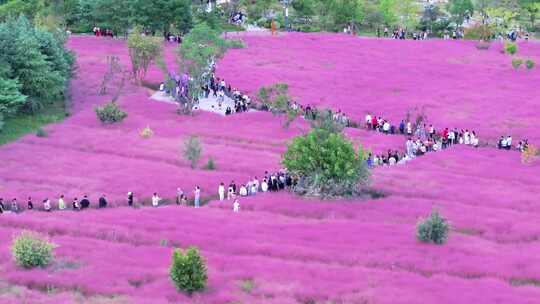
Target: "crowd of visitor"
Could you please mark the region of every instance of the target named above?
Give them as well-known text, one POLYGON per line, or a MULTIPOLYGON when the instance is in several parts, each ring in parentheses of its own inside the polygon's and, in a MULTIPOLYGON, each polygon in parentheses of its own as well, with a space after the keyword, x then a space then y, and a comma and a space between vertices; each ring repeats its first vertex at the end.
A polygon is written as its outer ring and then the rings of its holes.
POLYGON ((99 27, 95 26, 92 31, 96 37, 108 37, 112 38, 114 37, 114 33, 112 30, 108 29, 103 29, 99 27))
MULTIPOLYGON (((227 187, 222 181, 218 187, 218 198, 220 202, 227 200, 233 200, 233 212, 239 212, 240 208, 239 198, 257 195, 257 193, 276 192, 286 189, 288 189, 297 183, 297 179, 289 175, 285 169, 273 173, 265 172, 261 181, 256 176, 245 183, 237 185, 233 179, 227 187)), ((38 209, 47 212, 68 210, 79 211, 91 208, 92 204, 88 195, 84 195, 80 201, 76 196, 71 202, 69 206, 64 195, 59 195, 55 205, 48 197, 42 200, 41 208, 35 204, 31 196, 27 198, 26 207, 20 205, 15 197, 9 203, 0 198, 0 215, 7 211, 14 213, 19 213, 25 210, 33 210, 38 209)), ((189 205, 188 199, 188 195, 179 187, 176 192, 176 205, 189 205)), ((199 208, 201 204, 201 188, 197 185, 193 191, 192 200, 194 208, 199 208)), ((151 197, 151 203, 152 207, 158 207, 163 204, 164 200, 155 191, 151 197)), ((105 194, 99 197, 97 204, 97 208, 101 209, 108 207, 108 201, 105 194)), ((126 198, 127 206, 131 207, 135 207, 135 198, 133 192, 128 192, 126 198)))

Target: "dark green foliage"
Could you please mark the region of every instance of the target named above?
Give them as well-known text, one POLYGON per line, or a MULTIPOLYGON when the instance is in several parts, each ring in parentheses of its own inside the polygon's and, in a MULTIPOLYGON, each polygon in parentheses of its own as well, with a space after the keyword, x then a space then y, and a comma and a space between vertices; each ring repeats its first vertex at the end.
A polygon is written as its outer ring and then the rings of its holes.
POLYGON ((202 290, 206 287, 208 278, 207 275, 207 269, 204 261, 196 248, 190 247, 184 252, 179 249, 174 250, 172 259, 172 263, 169 274, 171 279, 178 290, 184 291, 191 295, 194 292, 202 290))
POLYGON ((218 10, 213 10, 212 12, 208 12, 204 9, 201 9, 196 11, 195 16, 196 24, 201 24, 203 23, 210 27, 213 30, 218 31, 222 31, 225 25, 221 16, 220 15, 218 10))
POLYGON ((42 137, 47 137, 48 134, 44 129, 40 128, 36 131, 36 136, 39 137, 44 138, 42 137))
POLYGON ((138 25, 142 26, 146 29, 160 33, 165 34, 171 31, 182 34, 187 34, 193 25, 191 0, 154 0, 150 1, 146 0, 133 0, 128 3, 132 14, 130 20, 132 25, 138 25))
POLYGON ((365 152, 360 148, 355 152, 353 144, 340 133, 329 131, 325 129, 314 129, 306 135, 297 137, 289 144, 286 152, 283 157, 282 162, 291 174, 298 176, 300 181, 297 189, 300 193, 312 196, 332 197, 341 196, 355 196, 359 191, 361 186, 369 183, 370 174, 365 162, 365 152))
POLYGON ((292 7, 299 16, 304 17, 310 17, 314 15, 315 13, 315 1, 313 0, 297 0, 292 2, 292 7))
POLYGON ((205 167, 206 170, 216 170, 217 167, 213 158, 211 156, 208 160, 208 161, 205 167))
POLYGON ((96 108, 96 113, 99 120, 104 123, 109 124, 120 122, 127 117, 127 113, 122 110, 115 102, 110 102, 96 108))
POLYGON ((450 20, 437 4, 430 4, 425 6, 424 11, 420 20, 419 28, 423 30, 429 30, 432 34, 441 36, 444 31, 448 30, 450 24, 450 20))
POLYGON ((245 45, 243 41, 241 40, 232 39, 230 40, 226 40, 227 48, 236 49, 246 48, 245 47, 245 45))
POLYGON ((15 113, 25 104, 27 97, 21 94, 20 91, 21 86, 17 80, 13 79, 7 79, 0 76, 0 114, 5 115, 10 115, 15 113))
POLYGON ((200 140, 197 136, 191 136, 185 140, 183 149, 182 150, 182 154, 185 159, 189 161, 192 169, 196 168, 201 156, 202 150, 202 146, 200 140))
POLYGON ((131 24, 130 21, 131 19, 130 0, 96 0, 93 9, 93 15, 97 25, 104 29, 110 29, 117 35, 126 35, 128 29, 131 24))
POLYGON ((527 69, 531 70, 532 69, 535 67, 535 63, 533 59, 527 59, 525 63, 527 69))
POLYGON ((458 27, 461 27, 466 19, 473 16, 474 10, 474 6, 471 0, 450 0, 448 3, 447 9, 451 16, 453 22, 455 22, 458 27))
POLYGON ((450 226, 446 219, 441 216, 438 211, 433 211, 429 217, 419 222, 417 226, 417 237, 419 241, 430 243, 438 244, 442 244, 446 242, 450 228, 450 226))
POLYGON ((27 96, 24 108, 33 112, 41 109, 53 101, 64 98, 64 91, 68 81, 71 76, 74 59, 72 54, 64 48, 65 37, 59 34, 55 35, 36 28, 23 16, 16 19, 11 19, 0 25, 0 61, 3 67, 0 72, 0 76, 10 80, 18 82, 20 95, 27 96))
POLYGON ((45 0, 10 0, 8 1, 0 1, 0 16, 0 20, 5 20, 10 17, 17 17, 23 15, 30 19, 32 19, 41 11, 45 8, 45 0))

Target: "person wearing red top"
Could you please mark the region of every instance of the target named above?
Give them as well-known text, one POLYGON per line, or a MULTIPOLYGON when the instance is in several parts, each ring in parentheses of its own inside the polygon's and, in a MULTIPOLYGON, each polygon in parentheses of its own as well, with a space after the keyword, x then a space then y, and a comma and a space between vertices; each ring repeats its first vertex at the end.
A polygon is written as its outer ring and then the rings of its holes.
POLYGON ((377 117, 375 116, 372 117, 372 122, 373 130, 379 129, 378 128, 378 124, 377 117))

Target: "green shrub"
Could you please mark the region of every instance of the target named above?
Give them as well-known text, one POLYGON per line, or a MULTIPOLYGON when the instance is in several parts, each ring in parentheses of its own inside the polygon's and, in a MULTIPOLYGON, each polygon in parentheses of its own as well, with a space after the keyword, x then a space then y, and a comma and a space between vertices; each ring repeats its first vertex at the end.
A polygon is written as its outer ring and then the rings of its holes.
POLYGON ((254 289, 255 289, 256 285, 253 279, 244 279, 246 280, 241 280, 239 283, 240 289, 244 292, 248 294, 251 294, 254 289))
POLYGON ((289 144, 286 152, 283 157, 282 163, 290 173, 299 177, 299 181, 294 190, 300 195, 317 196, 325 198, 349 196, 355 196, 359 194, 361 185, 368 185, 370 174, 365 161, 365 151, 360 148, 356 152, 352 143, 340 133, 333 132, 323 129, 315 129, 306 135, 297 137, 289 144))
POLYGON ((108 124, 120 122, 127 117, 127 113, 121 110, 121 108, 114 102, 109 102, 102 106, 97 107, 96 109, 96 113, 99 120, 104 123, 110 123, 108 124))
POLYGON ((230 40, 226 40, 227 48, 236 49, 240 49, 245 48, 245 44, 242 40, 232 39, 230 40))
POLYGON ((534 60, 530 59, 527 59, 525 63, 527 69, 529 69, 529 70, 534 68, 535 67, 535 63, 534 60))
POLYGON ((420 241, 429 243, 442 244, 447 240, 450 227, 446 219, 445 219, 439 215, 438 211, 433 211, 430 217, 425 219, 417 224, 417 237, 420 241))
POLYGON ((39 128, 36 133, 36 136, 39 137, 47 137, 48 133, 44 130, 45 129, 39 128))
POLYGON ((517 44, 509 42, 506 42, 504 46, 505 52, 511 55, 513 55, 517 53, 518 49, 517 44))
POLYGON ((182 153, 183 153, 183 157, 190 162, 191 166, 192 169, 196 168, 198 162, 201 156, 202 150, 201 144, 199 138, 196 136, 190 136, 184 143, 184 147, 182 153))
POLYGON ((258 92, 258 100, 275 114, 282 114, 287 113, 290 104, 293 98, 288 94, 289 87, 287 83, 275 83, 274 85, 266 87, 261 87, 258 92))
POLYGON ((53 250, 56 246, 54 244, 49 242, 35 233, 26 231, 17 236, 12 243, 11 251, 17 265, 25 268, 44 267, 50 263, 53 257, 53 250))
POLYGON ((512 61, 512 65, 515 69, 519 69, 519 68, 523 63, 523 59, 519 58, 513 58, 512 61))
POLYGON ((217 167, 215 163, 215 162, 211 156, 208 160, 207 165, 206 163, 205 169, 210 170, 215 170, 217 167))
POLYGON ((471 27, 465 30, 464 37, 465 39, 470 40, 480 40, 487 41, 491 40, 494 34, 494 32, 492 28, 488 25, 483 25, 479 24, 471 27))
POLYGON ((207 283, 207 268, 203 259, 196 248, 190 247, 184 252, 179 249, 177 249, 173 252, 172 263, 170 270, 170 277, 178 290, 186 291, 189 294, 204 289, 207 283))

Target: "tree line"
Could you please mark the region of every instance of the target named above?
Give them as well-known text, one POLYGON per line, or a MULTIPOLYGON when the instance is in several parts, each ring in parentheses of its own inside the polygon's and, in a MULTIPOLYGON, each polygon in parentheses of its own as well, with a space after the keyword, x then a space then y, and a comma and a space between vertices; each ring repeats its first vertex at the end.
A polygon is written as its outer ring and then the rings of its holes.
POLYGON ((64 92, 68 82, 71 77, 74 60, 73 54, 64 47, 66 40, 66 33, 60 31, 50 32, 34 26, 26 17, 21 16, 16 19, 10 19, 6 22, 0 24, 0 130, 1 130, 3 118, 8 118, 21 112, 34 113, 42 109, 52 102, 64 99, 64 92))
POLYGON ((289 24, 294 30, 309 31, 341 31, 346 27, 351 27, 353 31, 371 31, 385 27, 401 27, 410 30, 430 30, 434 32, 459 29, 463 23, 471 18, 485 24, 489 23, 501 31, 507 30, 511 27, 519 27, 532 31, 538 30, 538 20, 540 16, 540 1, 536 0, 450 0, 446 3, 442 2, 436 2, 429 4, 414 0, 293 0, 289 1, 277 0, 231 0, 229 5, 234 7, 230 11, 241 10, 247 12, 250 22, 265 26, 273 19, 283 26, 285 22, 285 6, 289 7, 289 24))
POLYGON ((182 34, 187 33, 192 26, 193 21, 192 14, 192 0, 186 0, 67 0, 0 0, 0 20, 23 14, 38 24, 45 24, 54 27, 60 27, 75 33, 86 32, 91 32, 95 26, 112 30, 117 35, 126 35, 131 26, 138 25, 148 31, 156 33, 165 33, 172 31, 182 34))

